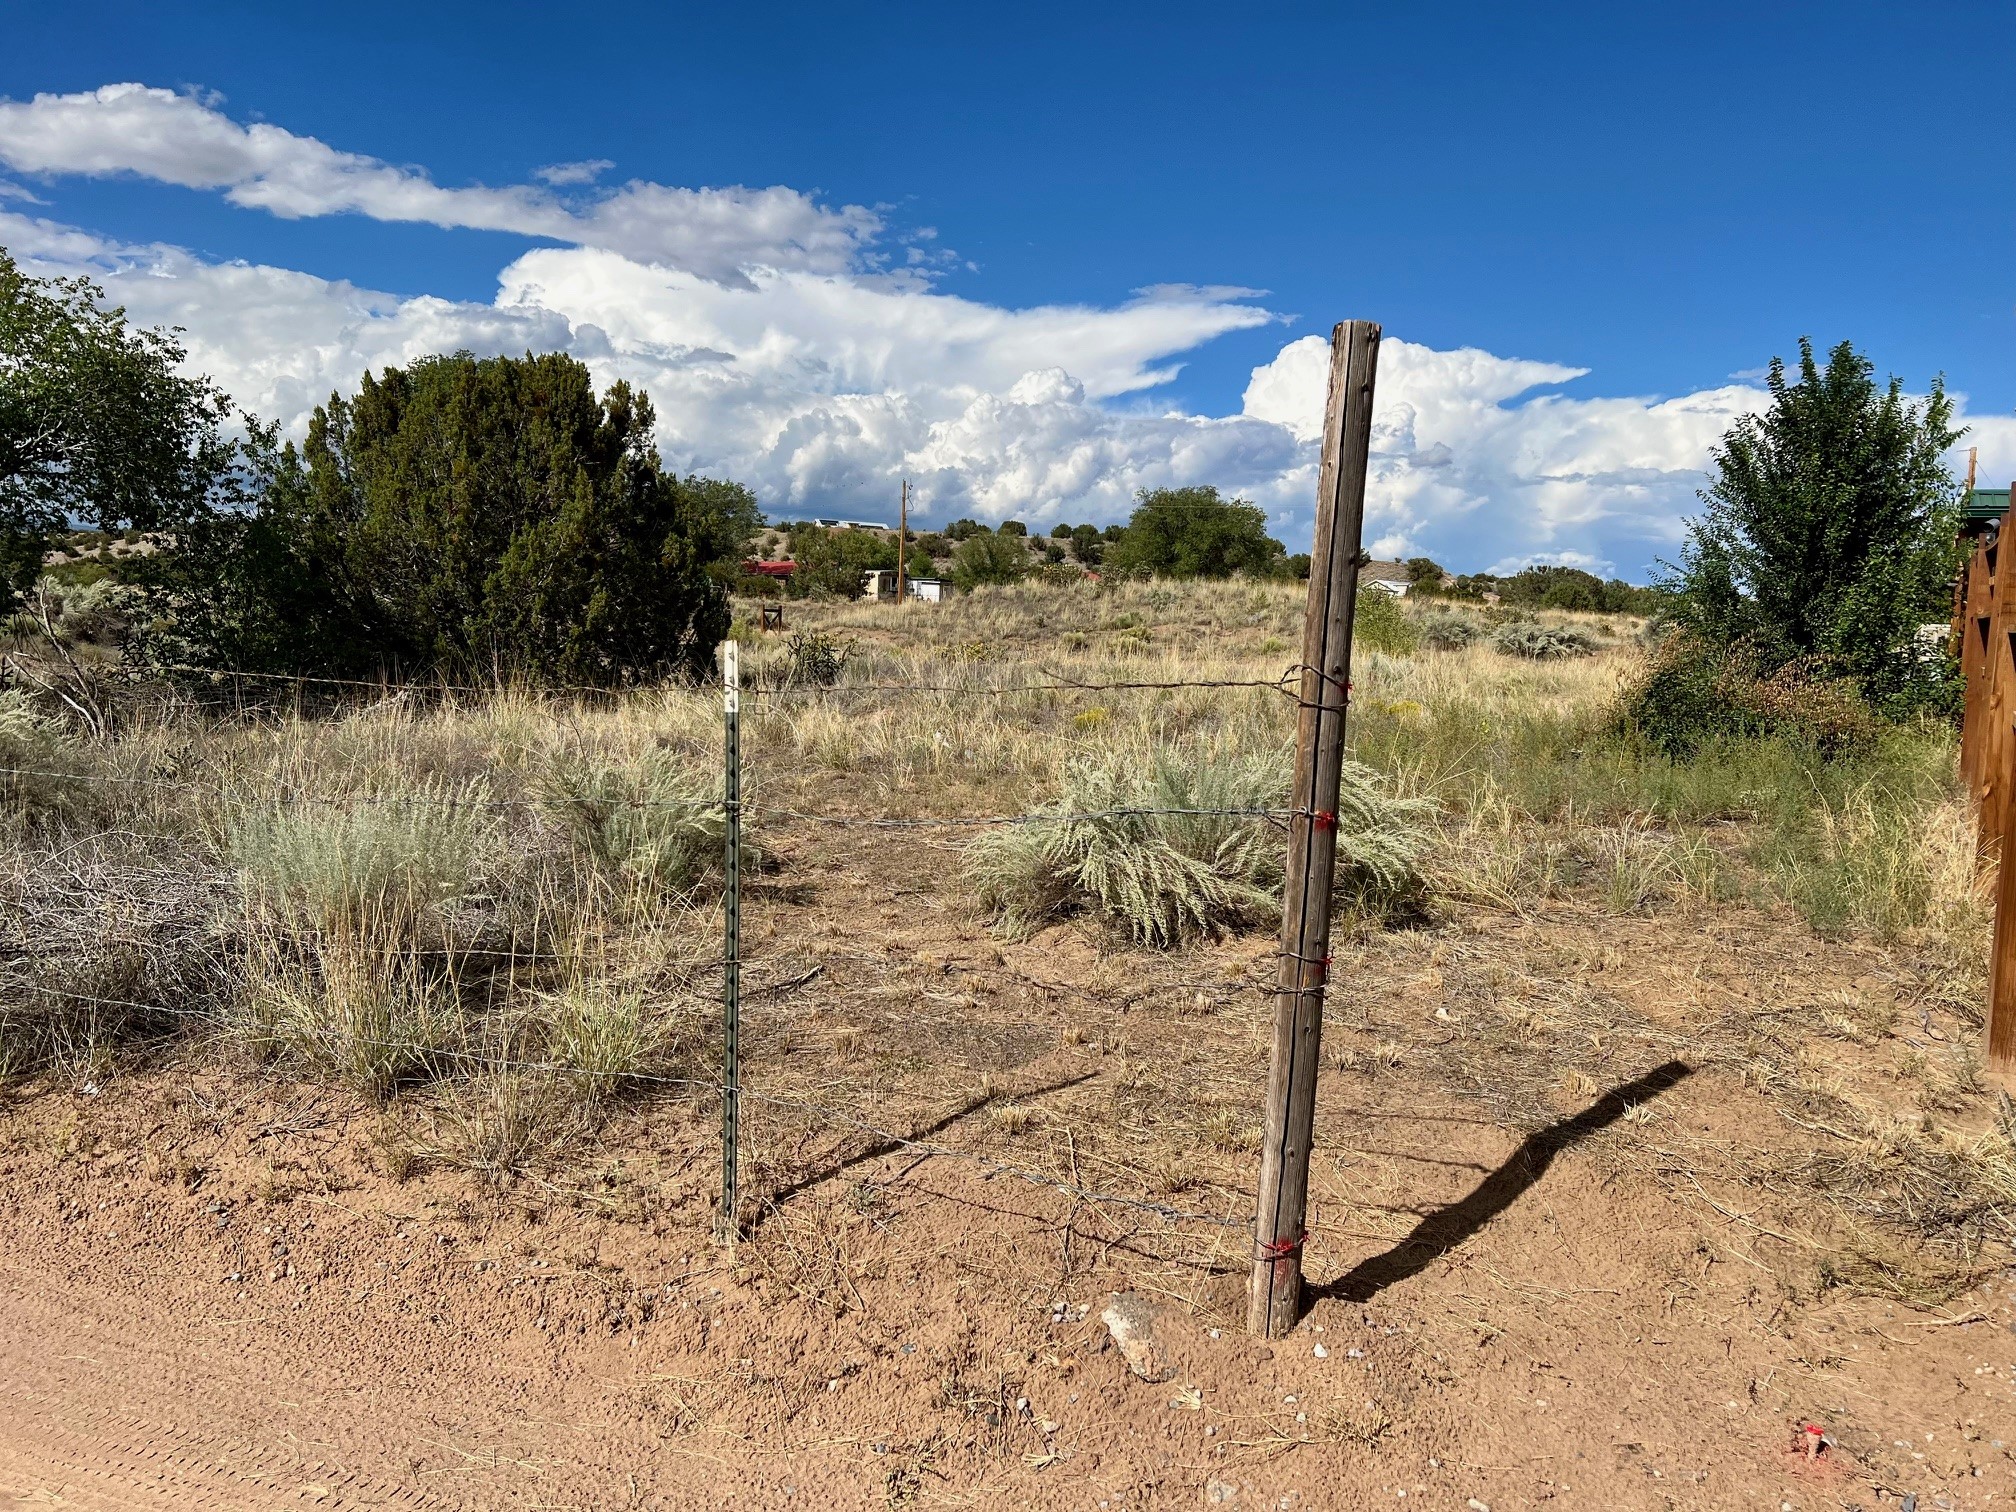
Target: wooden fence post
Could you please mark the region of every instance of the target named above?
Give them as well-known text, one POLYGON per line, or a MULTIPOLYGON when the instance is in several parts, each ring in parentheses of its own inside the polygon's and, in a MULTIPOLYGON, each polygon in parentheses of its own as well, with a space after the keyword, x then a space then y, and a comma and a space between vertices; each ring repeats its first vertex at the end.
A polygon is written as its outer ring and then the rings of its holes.
POLYGON ((1261 1337, 1280 1337, 1293 1327, 1299 1316, 1309 1168, 1329 944, 1336 835, 1350 669, 1353 609, 1360 561, 1364 497, 1380 326, 1367 321, 1340 322, 1333 335, 1300 679, 1298 739, 1289 835, 1274 1028, 1261 1159, 1248 1330, 1261 1337))
MULTIPOLYGON (((1991 842, 1999 845, 1988 1008, 1983 1038, 1989 1072, 2005 1080, 2016 1078, 2016 794, 2016 731, 2011 728, 2016 716, 2016 541, 2006 539, 2016 510, 2004 514, 1993 545, 1982 548, 1983 577, 1987 579, 1985 612, 1975 617, 1981 652, 1970 671, 1979 670, 1986 685, 1978 704, 1980 732, 1975 741, 1976 790, 1981 796, 1980 825, 1984 850, 1991 842)), ((1971 681, 1966 700, 1967 713, 1974 715, 1977 705, 1971 681)), ((1963 725, 1963 764, 1970 731, 1963 725)))
POLYGON ((1977 622, 1981 635, 1982 681, 1979 728, 1975 757, 1980 849, 1984 852, 2001 844, 2010 788, 2012 746, 2010 722, 2016 703, 2016 667, 2012 667, 2008 639, 2011 603, 2016 603, 2016 548, 2016 543, 2005 539, 2010 520, 2004 515, 1996 539, 1983 550, 1985 602, 1977 622))
POLYGON ((1959 759, 1962 778, 1971 800, 1980 800, 1980 751, 1985 713, 1988 585, 1987 578, 1991 549, 1983 540, 1977 540, 1962 573, 1959 611, 1956 617, 1957 649, 1963 681, 1963 706, 1959 759))

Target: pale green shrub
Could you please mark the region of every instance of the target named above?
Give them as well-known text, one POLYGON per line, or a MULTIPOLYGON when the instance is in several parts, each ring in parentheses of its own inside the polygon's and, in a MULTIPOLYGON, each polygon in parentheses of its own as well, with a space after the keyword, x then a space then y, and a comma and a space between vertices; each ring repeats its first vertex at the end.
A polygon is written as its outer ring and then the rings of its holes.
POLYGON ((1491 637, 1491 645, 1501 653, 1536 660, 1553 660, 1593 655, 1597 647, 1595 639, 1584 630, 1572 625, 1550 625, 1531 620, 1512 620, 1501 626, 1491 637))
MULTIPOLYGON (((1069 766, 1060 798, 1025 822, 986 832, 968 850, 969 873, 983 906, 1008 933, 1025 934, 1071 912, 1095 910, 1145 943, 1160 947, 1265 921, 1279 915, 1284 845, 1279 825, 1249 811, 1279 808, 1292 773, 1286 751, 1227 756, 1188 748, 1161 751, 1145 762, 1127 753, 1104 753, 1069 766)), ((1419 857, 1429 841, 1429 801, 1394 799, 1368 769, 1347 762, 1338 814, 1339 883, 1356 905, 1378 912, 1420 889, 1419 857)))
POLYGON ((673 752, 654 750, 625 765, 599 755, 570 753, 551 760, 541 785, 545 806, 564 824, 577 851, 609 879, 672 893, 690 892, 723 856, 726 825, 720 772, 706 772, 673 752))

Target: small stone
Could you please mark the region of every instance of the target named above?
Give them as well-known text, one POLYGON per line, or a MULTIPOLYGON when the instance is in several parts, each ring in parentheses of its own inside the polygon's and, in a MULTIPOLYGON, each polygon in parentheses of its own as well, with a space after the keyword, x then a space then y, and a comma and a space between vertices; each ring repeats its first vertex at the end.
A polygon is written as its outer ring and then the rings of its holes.
POLYGON ((1364 1358, 1364 1350, 1355 1347, 1347 1350, 1346 1357, 1352 1359, 1360 1359, 1364 1358))
POLYGON ((1327 1358, 1329 1354, 1327 1347, 1323 1343, 1318 1343, 1313 1346, 1313 1354, 1315 1358, 1322 1359, 1327 1358))
POLYGON ((1239 1490, 1234 1484, 1213 1478, 1208 1480, 1205 1485, 1205 1498, 1208 1503, 1214 1505, 1237 1505, 1239 1501, 1239 1490))
POLYGON ((1175 1375, 1155 1337, 1156 1308, 1146 1297, 1136 1292, 1114 1293, 1100 1315, 1115 1344, 1135 1376, 1150 1382, 1164 1382, 1175 1375))
POLYGON ((1465 1502, 1469 1512, 1491 1512, 1490 1505, 1474 1497, 1465 1502))

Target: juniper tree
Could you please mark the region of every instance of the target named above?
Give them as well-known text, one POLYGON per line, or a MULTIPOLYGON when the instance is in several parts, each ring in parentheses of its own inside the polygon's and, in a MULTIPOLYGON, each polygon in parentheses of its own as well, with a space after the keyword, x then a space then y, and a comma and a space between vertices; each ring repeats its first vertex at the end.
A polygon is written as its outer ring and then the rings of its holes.
POLYGON ((1715 473, 1670 586, 1680 594, 1675 617, 1715 644, 1748 644, 1770 664, 1806 659, 1828 674, 1850 678, 1874 704, 1898 710, 1936 698, 1944 682, 1918 639, 1922 625, 1944 619, 1955 561, 1954 531, 1957 488, 1943 456, 1962 434, 1940 380, 1922 402, 1907 399, 1897 378, 1879 387, 1872 364, 1844 340, 1819 365, 1809 340, 1801 338, 1797 381, 1776 357, 1769 367, 1767 408, 1737 421, 1713 454, 1715 473))

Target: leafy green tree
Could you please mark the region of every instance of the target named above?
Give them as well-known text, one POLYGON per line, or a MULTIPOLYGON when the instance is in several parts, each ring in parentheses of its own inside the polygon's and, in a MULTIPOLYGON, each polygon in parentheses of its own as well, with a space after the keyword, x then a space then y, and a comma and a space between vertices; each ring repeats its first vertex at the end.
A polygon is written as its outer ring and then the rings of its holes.
POLYGON ((1796 382, 1776 357, 1769 368, 1767 410, 1737 421, 1714 454, 1716 473, 1670 586, 1679 596, 1676 619, 1712 643, 1752 645, 1771 666, 1807 659, 1831 675, 1847 677, 1874 703, 1894 710, 1944 697, 1949 669, 1931 665, 1917 638, 1920 626, 1945 619, 1955 561, 1954 523, 1959 491, 1943 456, 1964 431, 1953 424, 1952 404, 1937 379, 1922 404, 1905 399, 1899 379, 1879 387, 1872 364, 1845 341, 1833 348, 1823 369, 1804 337, 1796 382))
POLYGON ((1074 536, 1074 527, 1060 521, 1052 527, 1049 533, 1050 538, 1060 540, 1068 540, 1074 536))
POLYGON ((1105 546, 1104 538, 1097 527, 1089 524, 1084 524, 1074 528, 1071 534, 1072 548, 1080 563, 1089 568, 1098 566, 1103 561, 1105 546))
POLYGON ((1264 511, 1242 499, 1223 499, 1214 486, 1142 491, 1122 538, 1108 552, 1108 562, 1118 571, 1178 578, 1226 578, 1241 573, 1258 577, 1280 576, 1286 572, 1286 549, 1267 535, 1264 511))
POLYGON ((860 598, 864 590, 864 575, 871 571, 893 571, 898 563, 896 545, 875 532, 845 528, 829 529, 806 527, 793 540, 793 555, 798 567, 790 581, 793 595, 822 594, 845 599, 860 598))
POLYGON ((563 354, 477 360, 465 352, 366 375, 354 400, 335 396, 313 414, 302 454, 262 442, 257 459, 264 473, 257 508, 244 518, 199 514, 155 580, 168 635, 181 637, 199 661, 304 671, 397 667, 599 683, 705 669, 729 621, 725 589, 709 568, 739 558, 746 542, 747 494, 730 486, 665 473, 652 440, 654 417, 648 397, 619 382, 598 399, 586 367, 563 354))
POLYGON ((1430 558, 1422 556, 1407 559, 1404 564, 1408 572, 1411 592, 1433 594, 1442 592, 1442 581, 1445 575, 1444 569, 1430 558))
POLYGON ((1002 521, 996 528, 996 534, 1026 538, 1028 533, 1026 524, 1022 521, 1010 519, 1002 521))
POLYGON ((988 528, 969 518, 962 518, 947 526, 944 532, 945 537, 955 543, 964 541, 975 535, 986 532, 988 528))
POLYGON ((972 536, 961 543, 953 559, 953 582, 962 593, 987 584, 1004 584, 1018 581, 1028 573, 1030 564, 1028 551, 1021 538, 989 532, 972 536))
POLYGON ((103 292, 85 279, 34 280, 0 249, 0 615, 11 611, 39 572, 49 537, 76 519, 90 519, 102 530, 123 526, 154 530, 214 504, 235 478, 238 448, 224 430, 234 408, 214 383, 178 371, 186 354, 172 333, 129 326, 122 309, 105 307, 103 292))
POLYGON ((766 520, 753 492, 746 486, 732 481, 689 475, 679 481, 679 488, 696 509, 696 526, 705 536, 698 544, 704 554, 724 564, 733 573, 759 533, 766 528, 766 520))

